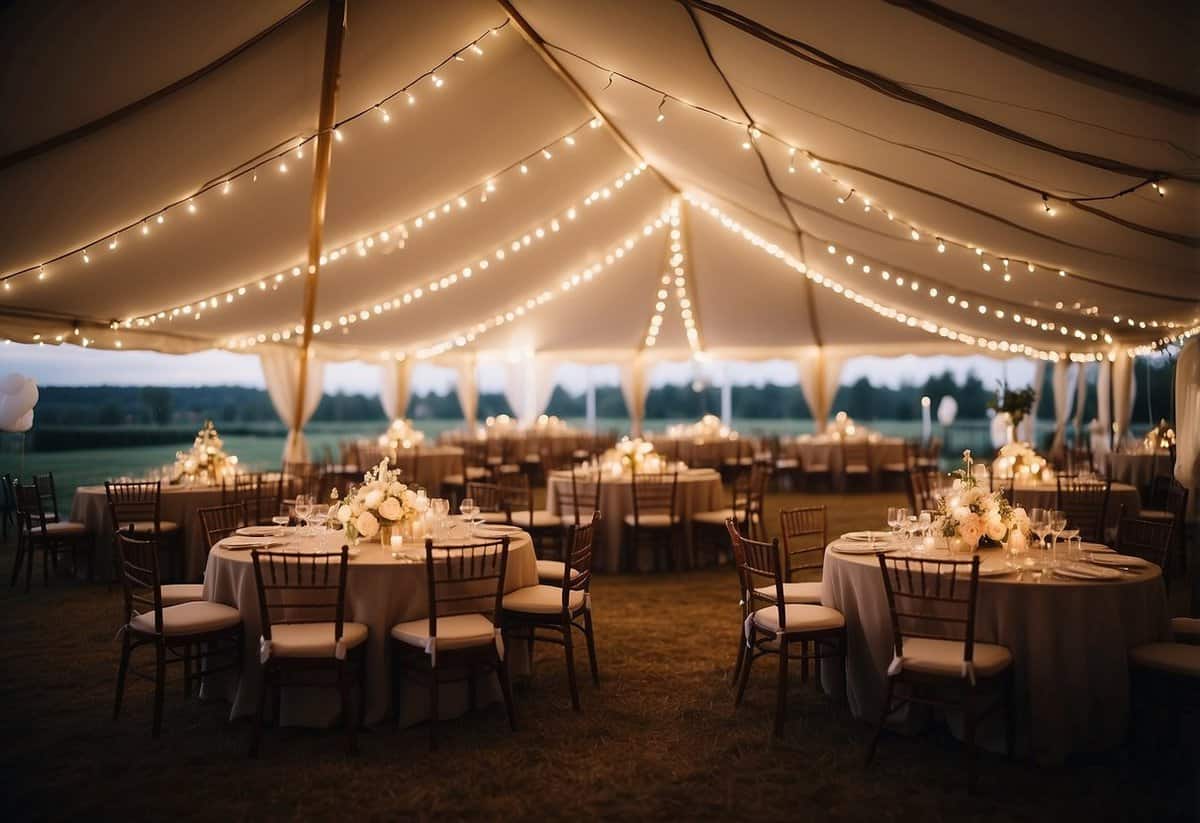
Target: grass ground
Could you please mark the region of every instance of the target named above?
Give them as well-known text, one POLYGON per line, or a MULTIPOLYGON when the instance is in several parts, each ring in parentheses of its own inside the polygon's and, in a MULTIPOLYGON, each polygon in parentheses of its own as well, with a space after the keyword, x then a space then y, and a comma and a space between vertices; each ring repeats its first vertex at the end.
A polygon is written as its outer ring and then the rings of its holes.
MULTIPOLYGON (((756 667, 744 706, 735 711, 728 679, 740 624, 732 570, 716 569, 675 575, 605 576, 594 581, 601 683, 597 689, 581 676, 583 712, 570 711, 560 649, 539 650, 533 677, 517 690, 519 732, 509 733, 499 706, 443 724, 442 748, 431 756, 422 729, 377 728, 360 736, 361 754, 347 758, 339 733, 298 729, 268 730, 260 760, 247 760, 248 722, 229 723, 226 704, 188 701, 169 691, 163 737, 150 739, 150 686, 134 680, 120 722, 110 720, 117 652, 114 636, 120 610, 118 591, 59 579, 26 595, 0 586, 0 741, 6 819, 516 819, 997 820, 1184 820, 1198 813, 1195 767, 1175 756, 1134 764, 1121 750, 1049 767, 981 755, 982 795, 967 797, 961 746, 940 727, 916 737, 886 736, 874 765, 864 769, 861 759, 870 730, 844 707, 795 679, 786 736, 774 746, 768 741, 775 693, 771 666, 756 667)), ((803 501, 830 504, 830 533, 876 525, 889 494, 848 497, 803 496, 803 501)), ((770 507, 797 503, 800 495, 772 495, 770 507)), ((10 568, 12 549, 0 551, 0 568, 10 568)))

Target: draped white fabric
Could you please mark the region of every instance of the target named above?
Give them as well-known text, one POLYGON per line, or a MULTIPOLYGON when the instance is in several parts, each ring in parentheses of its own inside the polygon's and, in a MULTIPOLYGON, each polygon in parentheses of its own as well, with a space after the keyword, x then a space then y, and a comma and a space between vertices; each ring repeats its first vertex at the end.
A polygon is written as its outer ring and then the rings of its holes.
MULTIPOLYGON (((1176 364, 1175 387, 1175 429, 1177 437, 1177 454, 1174 472, 1177 480, 1192 492, 1193 499, 1200 484, 1200 337, 1194 337, 1182 348, 1176 364)), ((1192 506, 1193 514, 1197 507, 1192 506)))
POLYGON ((559 365, 557 361, 540 358, 525 358, 505 364, 505 376, 504 395, 518 421, 523 425, 530 425, 545 411, 554 388, 553 377, 559 365))
POLYGON ((633 436, 641 436, 647 390, 645 363, 640 355, 635 356, 619 364, 619 378, 621 391, 630 417, 630 429, 633 436))
POLYGON ((808 347, 795 359, 799 384, 812 415, 815 432, 824 430, 839 382, 842 368, 846 359, 845 355, 829 348, 817 347, 808 347))
POLYGON ((1113 365, 1112 380, 1113 404, 1113 419, 1115 426, 1115 441, 1118 446, 1130 439, 1129 428, 1131 422, 1136 391, 1134 372, 1135 359, 1120 351, 1113 365))
POLYGON ((556 359, 540 357, 535 360, 533 371, 534 381, 531 393, 533 405, 530 416, 530 422, 541 414, 546 412, 555 387, 554 379, 561 363, 556 359))
POLYGON ((297 350, 289 348, 273 348, 260 351, 260 361, 267 390, 276 411, 289 430, 283 453, 283 461, 288 462, 307 462, 308 450, 302 429, 316 409, 322 396, 324 364, 315 357, 309 356, 306 383, 300 419, 295 419, 299 384, 299 362, 297 350))
POLYGON ((1051 448, 1051 454, 1059 454, 1065 445, 1066 426, 1071 412, 1072 391, 1069 383, 1072 364, 1065 357, 1053 363, 1052 380, 1053 403, 1055 414, 1055 430, 1051 448))
POLYGON ((1105 359, 1100 362, 1097 384, 1097 420, 1099 424, 1099 431, 1095 432, 1092 439, 1092 450, 1096 453, 1106 452, 1110 450, 1112 426, 1112 410, 1111 406, 1112 390, 1112 361, 1105 359))
POLYGON ((732 367, 727 363, 722 366, 722 381, 720 399, 720 415, 722 423, 728 426, 732 426, 732 367))
POLYGON ((1076 394, 1073 420, 1074 440, 1077 447, 1080 443, 1080 437, 1082 420, 1086 404, 1087 390, 1087 363, 1078 363, 1076 373, 1076 394))
POLYGON ((467 429, 473 428, 477 421, 478 397, 477 364, 476 358, 472 355, 456 364, 457 382, 457 394, 467 429))
POLYGON ((405 417, 410 398, 411 390, 412 360, 406 358, 399 361, 387 361, 381 365, 381 389, 380 398, 385 414, 390 421, 405 417))
POLYGON ((1039 407, 1044 384, 1045 372, 1045 361, 1038 360, 1035 365, 1035 372, 1032 385, 1034 389, 1034 397, 1033 404, 1030 414, 1025 417, 1018 428, 1017 436, 1019 440, 1033 444, 1036 436, 1036 426, 1037 412, 1039 407))

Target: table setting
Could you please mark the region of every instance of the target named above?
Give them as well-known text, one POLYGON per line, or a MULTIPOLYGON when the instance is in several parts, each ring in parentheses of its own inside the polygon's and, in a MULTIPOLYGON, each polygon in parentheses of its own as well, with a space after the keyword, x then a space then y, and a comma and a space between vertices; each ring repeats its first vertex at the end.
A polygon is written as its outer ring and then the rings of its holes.
MULTIPOLYGON (((1083 542, 1061 511, 1010 507, 1002 496, 975 484, 968 453, 964 465, 939 501, 937 509, 914 513, 900 507, 888 508, 885 518, 890 530, 867 530, 841 535, 827 546, 822 582, 822 603, 845 614, 848 637, 846 695, 853 714, 874 722, 881 706, 895 638, 876 554, 932 560, 980 559, 975 640, 1007 646, 1014 656, 1017 684, 1018 747, 1044 762, 1059 762, 1072 752, 1109 750, 1122 742, 1128 715, 1128 649, 1166 636, 1167 614, 1165 591, 1160 568, 1139 558, 1120 554, 1107 545, 1083 542)), ((995 718, 980 729, 979 744, 994 751, 1003 751, 1003 728, 995 718)), ((841 691, 841 673, 822 672, 826 690, 841 691)), ((915 710, 897 720, 901 729, 921 721, 925 715, 915 710)), ((948 716, 952 730, 958 731, 955 716, 948 716)))

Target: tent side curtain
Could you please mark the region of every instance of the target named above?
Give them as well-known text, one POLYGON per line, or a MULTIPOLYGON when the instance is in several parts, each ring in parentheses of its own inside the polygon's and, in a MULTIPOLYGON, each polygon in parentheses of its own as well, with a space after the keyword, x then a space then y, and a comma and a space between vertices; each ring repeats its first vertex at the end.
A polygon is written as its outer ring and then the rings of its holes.
POLYGON ((477 421, 478 397, 477 362, 473 355, 456 363, 455 367, 457 380, 456 389, 466 428, 473 429, 477 421))
POLYGON ((839 383, 843 366, 848 356, 846 352, 820 347, 811 347, 802 351, 795 359, 799 385, 812 414, 815 432, 824 430, 839 383))
POLYGON ((527 357, 505 363, 505 375, 504 396, 519 422, 524 425, 531 425, 547 408, 554 388, 554 376, 561 362, 556 359, 541 357, 527 357))
POLYGON ((1198 510, 1196 502, 1197 488, 1200 483, 1200 337, 1194 337, 1182 349, 1176 364, 1175 430, 1177 434, 1176 464, 1174 470, 1176 479, 1191 491, 1193 520, 1198 510))
POLYGON ((1125 352, 1119 352, 1113 364, 1112 375, 1112 389, 1113 417, 1115 441, 1118 445, 1132 438, 1129 432, 1133 412, 1136 390, 1134 368, 1136 360, 1125 352))
POLYGON ((1051 449, 1051 454, 1059 454, 1065 446, 1067 424, 1071 414, 1072 389, 1069 383, 1072 363, 1064 357, 1053 364, 1052 378, 1053 404, 1055 419, 1055 429, 1051 449))
POLYGON ((296 403, 299 390, 299 355, 296 349, 279 347, 260 351, 260 361, 266 387, 276 412, 289 430, 282 458, 286 462, 307 462, 308 450, 302 429, 316 410, 323 392, 324 363, 310 354, 300 420, 296 418, 296 403))
POLYGON ((390 421, 405 417, 411 394, 412 361, 406 358, 399 361, 387 361, 380 366, 381 372, 380 398, 385 414, 390 421))
POLYGON ((635 436, 641 436, 648 388, 646 378, 646 363, 641 354, 619 363, 619 378, 621 391, 630 419, 631 433, 635 436))

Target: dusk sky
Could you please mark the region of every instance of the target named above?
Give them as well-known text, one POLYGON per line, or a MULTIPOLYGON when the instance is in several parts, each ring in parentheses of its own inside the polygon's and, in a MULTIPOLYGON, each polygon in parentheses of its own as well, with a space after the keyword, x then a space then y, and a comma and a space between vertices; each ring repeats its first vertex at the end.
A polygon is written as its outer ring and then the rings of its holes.
MULTIPOLYGON (((33 377, 39 385, 166 385, 189 386, 228 384, 256 387, 264 386, 257 356, 211 351, 188 355, 170 355, 139 351, 108 351, 66 346, 32 346, 9 343, 0 346, 0 373, 16 372, 33 377)), ((903 382, 918 383, 930 375, 951 368, 960 378, 972 370, 988 383, 1006 377, 1018 386, 1032 381, 1033 363, 1023 359, 1001 361, 980 356, 962 357, 905 357, 895 358, 861 357, 849 361, 843 369, 842 384, 850 383, 865 375, 876 385, 896 386, 903 382)), ((329 364, 326 368, 325 392, 378 393, 378 370, 374 365, 357 362, 329 364)), ((785 360, 739 365, 736 384, 795 383, 794 367, 785 360)), ((422 363, 414 369, 414 392, 423 393, 433 389, 443 393, 454 386, 453 371, 422 363)), ((690 382, 693 373, 688 363, 669 363, 656 368, 651 381, 653 385, 690 382)), ((580 393, 586 384, 585 368, 566 364, 557 373, 557 381, 569 391, 580 393)), ((482 391, 500 391, 503 379, 502 369, 481 366, 480 385, 482 391)), ((616 367, 592 367, 596 384, 616 384, 616 367)))

